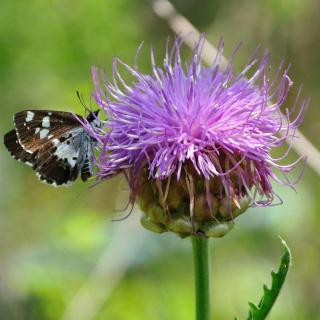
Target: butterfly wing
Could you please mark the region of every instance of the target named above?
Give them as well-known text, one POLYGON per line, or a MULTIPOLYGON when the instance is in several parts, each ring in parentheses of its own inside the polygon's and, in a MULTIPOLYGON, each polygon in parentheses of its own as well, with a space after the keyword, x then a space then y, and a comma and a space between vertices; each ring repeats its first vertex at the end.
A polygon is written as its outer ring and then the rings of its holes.
MULTIPOLYGON (((72 129, 80 126, 79 122, 75 118, 72 113, 66 112, 43 110, 26 110, 16 113, 14 116, 14 123, 19 143, 28 153, 33 153, 39 149, 39 147, 46 143, 47 141, 63 135, 68 131, 72 129)), ((83 117, 79 116, 77 117, 81 118, 83 117)))
POLYGON ((48 141, 38 150, 33 168, 37 171, 40 180, 58 186, 66 186, 72 184, 77 178, 84 162, 84 159, 86 150, 83 150, 83 135, 87 135, 82 128, 78 127, 70 130, 66 132, 62 135, 48 141))
POLYGON ((34 162, 34 156, 23 149, 18 140, 17 134, 15 129, 13 129, 4 135, 4 143, 6 147, 14 159, 23 162, 29 166, 33 166, 34 162))

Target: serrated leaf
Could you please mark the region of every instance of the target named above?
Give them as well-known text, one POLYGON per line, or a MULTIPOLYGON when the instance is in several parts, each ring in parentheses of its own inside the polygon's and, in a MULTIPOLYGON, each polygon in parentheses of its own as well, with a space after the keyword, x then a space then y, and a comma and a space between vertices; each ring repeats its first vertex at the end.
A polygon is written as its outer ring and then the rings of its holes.
POLYGON ((249 302, 250 309, 249 310, 249 315, 247 320, 265 320, 275 302, 285 281, 292 259, 290 250, 284 240, 280 238, 285 249, 285 251, 282 257, 279 268, 277 272, 271 271, 272 282, 270 290, 265 284, 263 287, 264 294, 257 306, 251 302, 249 302))

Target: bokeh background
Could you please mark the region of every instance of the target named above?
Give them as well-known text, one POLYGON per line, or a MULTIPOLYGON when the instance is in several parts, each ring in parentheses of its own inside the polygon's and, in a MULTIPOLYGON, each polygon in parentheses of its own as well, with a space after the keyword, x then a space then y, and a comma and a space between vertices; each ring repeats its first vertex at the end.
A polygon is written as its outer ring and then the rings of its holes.
MULTIPOLYGON (((194 319, 193 267, 190 242, 169 234, 155 235, 139 226, 139 208, 123 222, 111 222, 112 216, 120 218, 127 213, 116 210, 125 207, 128 191, 123 180, 119 177, 92 188, 80 182, 67 189, 56 189, 40 183, 31 169, 11 159, 2 144, 0 150, 0 320, 76 320, 194 319)), ((0 131, 2 135, 12 127, 12 117, 15 112, 28 108, 84 111, 76 95, 77 89, 88 98, 92 89, 90 67, 97 64, 110 73, 112 60, 115 55, 132 65, 137 47, 144 39, 145 45, 139 60, 142 70, 150 70, 149 49, 153 44, 159 62, 163 54, 166 37, 173 34, 167 24, 153 13, 151 2, 139 0, 83 0, 79 1, 43 0, 15 1, 5 0, 0 3, 0 81, 1 103, 0 131)), ((282 206, 251 210, 237 219, 235 229, 223 239, 212 240, 213 319, 246 319, 249 300, 257 303, 262 295, 262 283, 271 284, 270 270, 278 266, 282 251, 278 235, 282 236, 291 248, 294 261, 284 288, 271 314, 270 319, 320 319, 320 196, 319 176, 308 167, 297 188, 297 193, 285 188, 274 186, 285 202, 282 206)), ((292 63, 291 76, 296 85, 292 92, 291 101, 300 83, 304 83, 304 94, 313 98, 301 130, 314 145, 320 148, 320 18, 320 3, 316 0, 228 0, 173 0, 172 4, 216 45, 221 35, 225 38, 225 54, 229 55, 241 39, 244 44, 235 61, 239 70, 258 43, 270 50, 272 64, 277 65, 282 58, 292 63)))

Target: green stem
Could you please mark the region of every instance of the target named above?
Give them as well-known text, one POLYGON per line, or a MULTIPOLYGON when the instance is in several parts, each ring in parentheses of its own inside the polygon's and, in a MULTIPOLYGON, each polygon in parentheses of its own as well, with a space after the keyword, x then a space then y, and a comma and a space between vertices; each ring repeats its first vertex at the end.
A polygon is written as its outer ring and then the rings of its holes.
POLYGON ((211 320, 210 295, 210 280, 209 245, 209 239, 202 237, 193 236, 192 241, 194 261, 195 282, 196 300, 196 320, 211 320))

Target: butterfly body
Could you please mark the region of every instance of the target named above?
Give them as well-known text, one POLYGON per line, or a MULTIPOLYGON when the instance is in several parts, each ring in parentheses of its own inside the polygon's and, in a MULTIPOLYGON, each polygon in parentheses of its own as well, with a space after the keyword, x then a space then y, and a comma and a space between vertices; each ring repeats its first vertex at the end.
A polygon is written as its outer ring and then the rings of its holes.
MULTIPOLYGON (((80 175, 82 180, 85 181, 93 175, 92 161, 94 154, 94 149, 96 142, 85 130, 72 113, 66 112, 42 110, 27 110, 19 112, 14 115, 14 120, 15 128, 7 133, 4 137, 4 143, 8 150, 15 159, 25 163, 33 167, 41 181, 56 186, 66 186, 72 184, 80 175)), ((86 119, 93 126, 99 126, 96 113, 92 112, 86 119)), ((82 116, 76 115, 81 120, 85 120, 82 116)))

